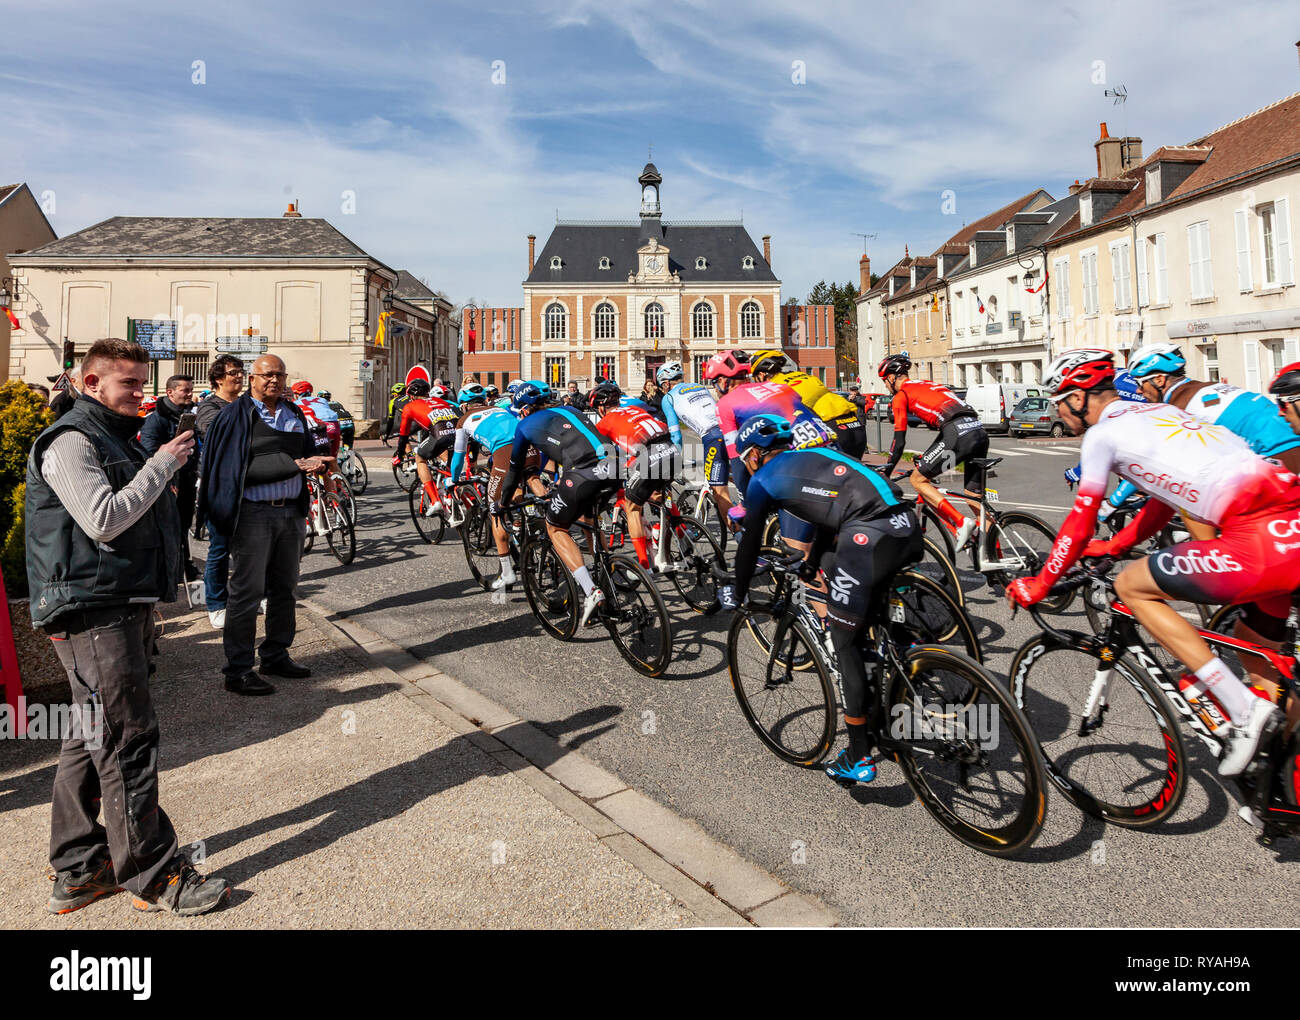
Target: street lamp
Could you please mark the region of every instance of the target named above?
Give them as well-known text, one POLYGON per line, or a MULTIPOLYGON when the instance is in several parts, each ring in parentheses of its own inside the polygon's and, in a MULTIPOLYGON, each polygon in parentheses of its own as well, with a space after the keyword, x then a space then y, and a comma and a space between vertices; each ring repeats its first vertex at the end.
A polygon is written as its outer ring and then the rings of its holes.
POLYGON ((12 277, 2 277, 0 280, 0 307, 10 308, 13 296, 16 294, 16 283, 12 277), (9 290, 12 286, 13 291, 9 290))

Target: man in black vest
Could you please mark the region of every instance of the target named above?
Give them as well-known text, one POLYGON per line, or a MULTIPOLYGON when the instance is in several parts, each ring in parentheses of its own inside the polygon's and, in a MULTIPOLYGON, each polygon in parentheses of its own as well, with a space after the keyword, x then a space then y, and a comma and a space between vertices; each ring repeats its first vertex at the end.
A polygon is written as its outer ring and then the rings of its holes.
POLYGON ((194 915, 212 910, 231 893, 228 881, 200 877, 179 849, 176 833, 158 802, 158 726, 147 681, 155 602, 173 600, 180 570, 181 527, 170 481, 194 451, 192 432, 175 436, 148 459, 135 438, 140 422, 137 414, 150 368, 147 351, 133 342, 112 338, 94 343, 82 363, 82 393, 68 412, 38 436, 27 462, 25 511, 27 568, 33 622, 47 631, 70 680, 74 705, 83 723, 65 735, 54 781, 50 859, 56 874, 49 910, 64 914, 126 887, 136 909, 194 915))
POLYGON ((311 676, 309 669, 291 660, 289 653, 296 631, 296 592, 309 503, 305 472, 320 470, 327 462, 314 454, 315 446, 302 411, 287 397, 285 362, 270 354, 257 359, 249 376, 250 390, 220 411, 208 430, 201 469, 200 510, 210 527, 229 538, 230 570, 223 641, 227 664, 224 670, 226 690, 243 695, 267 695, 276 690, 254 670, 254 647, 258 604, 266 597, 266 638, 258 649, 262 673, 295 678, 311 676))
MULTIPOLYGON (((167 441, 175 437, 182 414, 194 410, 193 399, 194 382, 190 375, 173 375, 166 380, 164 396, 160 397, 153 411, 144 420, 139 436, 139 442, 147 454, 152 455, 167 441)), ((197 461, 191 460, 178 473, 175 481, 177 504, 183 531, 182 558, 186 582, 196 581, 200 575, 189 553, 188 532, 193 522, 197 489, 197 461)))

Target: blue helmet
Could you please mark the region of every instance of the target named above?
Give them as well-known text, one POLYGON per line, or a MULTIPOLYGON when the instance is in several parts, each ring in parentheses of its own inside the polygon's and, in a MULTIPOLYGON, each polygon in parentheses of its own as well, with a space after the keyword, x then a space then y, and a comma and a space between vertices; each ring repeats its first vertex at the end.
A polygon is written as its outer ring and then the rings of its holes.
POLYGON ((528 408, 534 408, 546 404, 547 396, 538 387, 529 382, 523 382, 515 391, 512 398, 512 407, 517 410, 528 408))
POLYGON ((1131 372, 1125 368, 1116 372, 1114 380, 1115 387, 1122 399, 1137 402, 1147 402, 1147 398, 1141 394, 1139 384, 1133 377, 1131 372))
POLYGON ((1139 380, 1155 374, 1175 374, 1184 372, 1186 361, 1178 346, 1172 343, 1159 343, 1143 346, 1129 366, 1129 372, 1132 377, 1139 380))
POLYGON ((746 421, 737 434, 736 443, 737 454, 743 457, 749 450, 756 447, 765 450, 788 447, 794 443, 793 429, 790 422, 771 414, 758 414, 746 421))
POLYGON ((521 379, 514 379, 509 382, 506 387, 507 392, 512 396, 516 393, 518 389, 524 385, 525 381, 521 379))
POLYGON ((462 404, 470 402, 484 402, 489 398, 485 387, 477 383, 473 383, 462 388, 457 395, 457 402, 462 404))

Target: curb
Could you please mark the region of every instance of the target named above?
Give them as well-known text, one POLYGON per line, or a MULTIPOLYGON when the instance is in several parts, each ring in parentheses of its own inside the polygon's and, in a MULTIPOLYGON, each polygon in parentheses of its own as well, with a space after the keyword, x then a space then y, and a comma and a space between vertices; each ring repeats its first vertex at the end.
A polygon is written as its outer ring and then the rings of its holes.
POLYGON ((412 702, 475 744, 692 911, 706 926, 827 927, 838 925, 840 917, 815 898, 794 892, 782 881, 709 836, 697 823, 682 817, 631 788, 619 778, 500 705, 362 625, 316 605, 309 599, 298 603, 343 644, 366 655, 374 672, 390 675, 412 702))

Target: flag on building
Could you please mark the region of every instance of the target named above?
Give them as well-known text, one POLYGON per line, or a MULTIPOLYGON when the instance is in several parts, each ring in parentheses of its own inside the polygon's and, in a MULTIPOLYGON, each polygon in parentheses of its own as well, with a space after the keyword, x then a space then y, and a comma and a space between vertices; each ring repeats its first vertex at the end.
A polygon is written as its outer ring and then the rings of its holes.
POLYGON ((5 307, 3 310, 13 329, 21 329, 20 324, 18 319, 9 307, 5 307))
POLYGON ((467 353, 474 354, 476 351, 476 332, 474 328, 469 328, 467 331, 467 353))
POLYGON ((933 311, 938 311, 939 307, 939 300, 938 293, 936 290, 932 295, 932 300, 930 310, 933 311))

